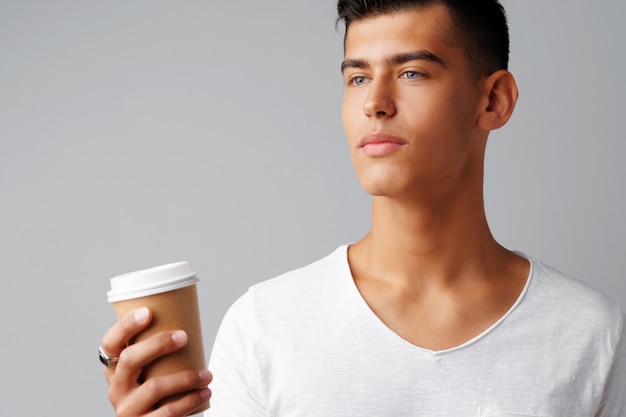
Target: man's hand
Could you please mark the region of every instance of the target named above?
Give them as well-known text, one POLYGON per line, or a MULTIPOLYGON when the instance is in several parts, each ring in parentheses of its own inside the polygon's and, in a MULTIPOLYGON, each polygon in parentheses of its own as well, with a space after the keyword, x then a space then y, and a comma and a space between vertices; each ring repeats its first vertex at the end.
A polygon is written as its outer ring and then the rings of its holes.
POLYGON ((151 312, 145 307, 130 312, 122 318, 107 331, 102 340, 102 348, 109 356, 120 356, 115 368, 105 368, 104 374, 109 386, 109 397, 118 417, 161 416, 173 417, 178 416, 183 417, 209 400, 211 393, 207 387, 213 377, 208 370, 187 370, 168 375, 151 378, 144 382, 139 381, 143 367, 157 358, 182 348, 187 342, 187 335, 183 330, 162 332, 154 335, 143 341, 128 345, 129 341, 148 325, 152 318, 151 312), (157 408, 161 401, 169 397, 181 393, 186 393, 178 398, 167 402, 157 408))

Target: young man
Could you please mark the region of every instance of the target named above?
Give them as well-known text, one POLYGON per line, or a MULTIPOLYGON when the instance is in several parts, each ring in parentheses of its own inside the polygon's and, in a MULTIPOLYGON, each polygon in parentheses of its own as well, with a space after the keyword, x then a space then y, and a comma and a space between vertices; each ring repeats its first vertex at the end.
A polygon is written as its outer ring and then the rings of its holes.
MULTIPOLYGON (((363 188, 373 196, 372 231, 355 244, 342 246, 329 256, 313 264, 251 288, 226 314, 216 340, 209 367, 214 374, 211 416, 626 416, 626 353, 623 315, 614 303, 583 284, 527 256, 511 252, 500 246, 491 235, 483 209, 483 162, 488 133, 506 124, 518 98, 514 79, 507 70, 508 36, 503 10, 496 0, 391 1, 339 0, 339 17, 346 22, 345 57, 341 67, 345 80, 343 120, 353 162, 363 188)), ((128 340, 149 323, 149 312, 142 309, 113 326, 102 340, 105 351, 121 355, 117 368, 104 371, 111 387, 109 396, 119 416, 183 415, 208 398, 209 372, 190 371, 137 384, 140 369, 155 358, 185 344, 184 334, 170 332, 123 349, 128 340), (153 412, 151 407, 165 396, 188 390, 190 394, 153 412)))

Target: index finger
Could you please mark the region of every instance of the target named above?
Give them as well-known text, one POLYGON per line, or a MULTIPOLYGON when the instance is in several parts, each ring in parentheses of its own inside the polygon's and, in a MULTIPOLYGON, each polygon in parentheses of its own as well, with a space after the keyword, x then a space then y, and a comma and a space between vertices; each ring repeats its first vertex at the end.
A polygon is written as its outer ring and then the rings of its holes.
POLYGON ((112 356, 119 356, 121 352, 129 342, 133 338, 149 324, 152 317, 151 311, 146 306, 138 309, 131 311, 125 315, 109 328, 102 339, 102 347, 106 353, 112 356))

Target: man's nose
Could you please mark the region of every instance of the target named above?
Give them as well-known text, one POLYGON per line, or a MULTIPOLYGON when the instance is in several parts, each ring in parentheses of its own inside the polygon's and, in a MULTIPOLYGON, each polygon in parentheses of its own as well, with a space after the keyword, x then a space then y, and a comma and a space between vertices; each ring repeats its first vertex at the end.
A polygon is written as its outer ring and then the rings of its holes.
POLYGON ((391 117, 396 113, 396 109, 393 86, 388 83, 381 80, 374 80, 370 83, 364 106, 364 112, 367 117, 391 117))

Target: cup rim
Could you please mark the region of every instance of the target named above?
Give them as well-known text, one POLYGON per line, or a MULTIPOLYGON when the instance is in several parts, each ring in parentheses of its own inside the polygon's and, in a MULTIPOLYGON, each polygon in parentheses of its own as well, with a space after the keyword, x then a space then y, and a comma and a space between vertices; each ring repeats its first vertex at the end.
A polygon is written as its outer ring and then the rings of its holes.
POLYGON ((190 271, 188 262, 177 262, 121 275, 110 279, 111 285, 111 290, 107 292, 108 302, 114 302, 121 301, 153 295, 174 290, 195 284, 199 281, 197 274, 190 271))

